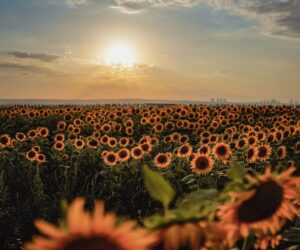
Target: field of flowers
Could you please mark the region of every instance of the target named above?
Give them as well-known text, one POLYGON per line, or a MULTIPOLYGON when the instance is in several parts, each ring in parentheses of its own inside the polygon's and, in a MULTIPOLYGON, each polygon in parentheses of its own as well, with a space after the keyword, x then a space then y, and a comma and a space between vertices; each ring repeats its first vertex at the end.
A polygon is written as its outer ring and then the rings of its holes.
POLYGON ((145 105, 109 105, 105 106, 13 106, 0 108, 0 249, 57 250, 143 250, 158 249, 172 250, 187 249, 196 250, 213 249, 300 249, 300 110, 290 106, 265 106, 145 105))

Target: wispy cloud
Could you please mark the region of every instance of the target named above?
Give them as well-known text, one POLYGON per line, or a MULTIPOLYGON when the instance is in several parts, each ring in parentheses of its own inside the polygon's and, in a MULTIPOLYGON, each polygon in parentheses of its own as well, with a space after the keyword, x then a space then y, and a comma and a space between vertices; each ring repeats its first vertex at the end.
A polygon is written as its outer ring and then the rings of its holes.
POLYGON ((49 63, 57 60, 61 58, 61 56, 45 54, 46 53, 34 53, 22 52, 16 51, 12 51, 7 53, 8 55, 13 56, 17 58, 24 59, 33 59, 38 60, 49 63))
POLYGON ((65 0, 66 3, 70 6, 74 7, 74 6, 86 4, 88 0, 65 0))
POLYGON ((210 6, 218 10, 223 10, 227 11, 231 14, 244 16, 250 19, 258 20, 261 25, 262 32, 269 35, 292 37, 300 37, 300 0, 257 0, 253 1, 245 0, 114 0, 114 7, 119 9, 124 12, 130 14, 140 13, 151 7, 163 7, 171 5, 176 5, 189 7, 202 4, 210 6))
POLYGON ((52 76, 63 75, 63 73, 56 70, 44 67, 37 66, 33 65, 27 65, 15 63, 7 62, 0 62, 0 69, 7 71, 8 70, 21 71, 19 72, 27 73, 43 75, 47 75, 47 76, 51 75, 52 76))

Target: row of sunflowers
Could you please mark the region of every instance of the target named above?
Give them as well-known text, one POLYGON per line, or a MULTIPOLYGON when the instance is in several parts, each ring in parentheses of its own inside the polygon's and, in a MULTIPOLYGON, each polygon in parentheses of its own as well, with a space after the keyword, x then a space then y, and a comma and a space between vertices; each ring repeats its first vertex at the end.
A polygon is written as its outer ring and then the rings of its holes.
POLYGON ((0 245, 1 249, 43 249, 47 250, 78 249, 136 250, 153 249, 175 250, 184 249, 293 249, 300 244, 299 224, 300 206, 300 110, 289 106, 265 106, 235 105, 229 106, 183 105, 111 105, 93 106, 23 106, 1 107, 0 112, 0 196, 0 245))

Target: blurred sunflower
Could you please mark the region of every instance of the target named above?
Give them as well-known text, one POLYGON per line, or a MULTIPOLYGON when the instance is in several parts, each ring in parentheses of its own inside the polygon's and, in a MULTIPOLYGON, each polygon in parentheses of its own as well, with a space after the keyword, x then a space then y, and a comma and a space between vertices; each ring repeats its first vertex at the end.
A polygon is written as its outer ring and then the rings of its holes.
POLYGON ((236 227, 237 232, 244 238, 248 237, 250 231, 252 230, 257 234, 266 234, 270 232, 275 235, 282 227, 287 220, 292 220, 299 215, 299 209, 297 209, 292 201, 300 197, 295 188, 300 186, 300 177, 293 177, 292 173, 297 169, 293 168, 288 169, 280 174, 272 174, 270 167, 267 167, 264 174, 256 178, 246 174, 248 181, 252 186, 244 191, 238 193, 234 192, 230 192, 229 195, 233 200, 230 202, 219 207, 218 216, 222 223, 231 225, 236 227))
POLYGON ((111 250, 149 250, 152 245, 156 243, 157 239, 156 235, 145 230, 135 228, 135 222, 129 221, 117 225, 117 218, 115 214, 111 213, 106 214, 104 210, 104 204, 101 202, 96 202, 94 210, 92 213, 86 212, 84 209, 85 200, 81 198, 76 198, 68 209, 66 218, 67 228, 58 228, 43 220, 36 220, 35 225, 44 236, 38 236, 34 237, 32 242, 25 243, 25 250, 88 250, 96 249, 111 250))

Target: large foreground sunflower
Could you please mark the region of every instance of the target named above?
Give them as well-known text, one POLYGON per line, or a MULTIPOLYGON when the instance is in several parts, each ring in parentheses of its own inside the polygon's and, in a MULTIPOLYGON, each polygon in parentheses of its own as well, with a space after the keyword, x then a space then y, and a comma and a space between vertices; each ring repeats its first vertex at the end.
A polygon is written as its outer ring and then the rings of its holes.
POLYGON ((299 213, 299 207, 294 203, 299 198, 299 194, 297 194, 297 188, 300 184, 300 177, 295 177, 291 176, 295 169, 296 168, 291 168, 280 174, 271 174, 271 168, 267 167, 264 174, 256 178, 249 175, 246 176, 252 187, 240 193, 231 192, 229 195, 233 200, 232 202, 220 206, 218 213, 220 220, 226 224, 229 224, 236 227, 237 233, 246 238, 251 230, 260 235, 269 233, 274 234, 280 230, 287 220, 293 220, 299 213))
POLYGON ((77 198, 71 205, 67 214, 67 228, 58 228, 43 220, 38 220, 34 223, 41 233, 47 237, 38 236, 34 237, 33 241, 25 244, 25 250, 32 250, 99 250, 148 250, 157 241, 156 234, 154 234, 142 229, 135 229, 135 223, 130 221, 117 225, 115 213, 104 213, 104 206, 102 202, 97 202, 94 211, 91 213, 85 211, 84 208, 85 201, 81 198, 77 198))

